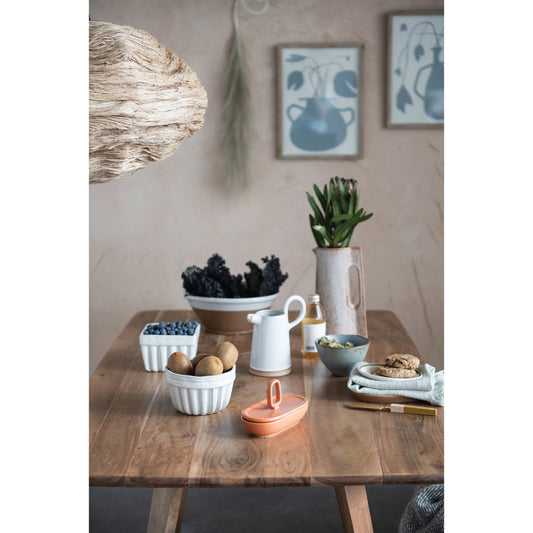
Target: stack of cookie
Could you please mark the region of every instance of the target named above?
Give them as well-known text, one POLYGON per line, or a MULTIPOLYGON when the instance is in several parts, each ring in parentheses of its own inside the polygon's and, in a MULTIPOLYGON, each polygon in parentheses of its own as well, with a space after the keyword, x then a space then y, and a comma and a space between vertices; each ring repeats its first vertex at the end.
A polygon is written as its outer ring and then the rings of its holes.
POLYGON ((393 354, 386 357, 385 366, 378 366, 374 371, 375 374, 393 378, 411 378, 417 375, 416 369, 420 364, 420 359, 414 355, 408 354, 393 354))

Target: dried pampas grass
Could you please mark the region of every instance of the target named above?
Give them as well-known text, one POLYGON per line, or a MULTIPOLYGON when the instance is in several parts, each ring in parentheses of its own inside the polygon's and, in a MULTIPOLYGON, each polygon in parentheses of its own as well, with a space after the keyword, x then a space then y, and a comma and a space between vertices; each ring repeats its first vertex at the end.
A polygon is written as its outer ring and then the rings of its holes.
MULTIPOLYGON (((234 29, 231 41, 226 77, 224 115, 224 145, 225 163, 228 183, 233 190, 245 190, 249 184, 250 139, 251 131, 251 96, 246 73, 246 64, 242 47, 238 23, 234 22, 234 29)), ((234 20, 236 20, 236 10, 237 0, 234 0, 234 20)))
POLYGON ((192 135, 202 127, 207 103, 207 95, 196 74, 187 64, 145 31, 104 22, 90 21, 89 38, 89 183, 99 183, 123 177, 156 161, 169 156, 176 150, 183 139, 192 135))

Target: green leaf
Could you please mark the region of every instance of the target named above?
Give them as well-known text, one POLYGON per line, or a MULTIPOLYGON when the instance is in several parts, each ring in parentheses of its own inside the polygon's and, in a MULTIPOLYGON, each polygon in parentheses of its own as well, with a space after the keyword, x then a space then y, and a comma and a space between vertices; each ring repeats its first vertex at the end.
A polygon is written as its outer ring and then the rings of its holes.
POLYGON ((327 209, 326 214, 327 216, 327 211, 329 211, 332 205, 332 203, 334 195, 334 190, 333 179, 330 179, 329 186, 327 189, 327 209))
POLYGON ((327 228, 321 225, 314 225, 312 229, 318 233, 320 235, 325 238, 325 240, 329 242, 329 243, 333 242, 333 237, 329 231, 328 232, 327 228))
POLYGON ((334 223, 342 222, 349 219, 353 217, 353 214, 345 213, 347 214, 343 214, 332 217, 331 222, 334 223))
POLYGON ((350 228, 346 229, 338 228, 335 232, 333 237, 333 241, 336 247, 341 247, 337 245, 339 244, 337 243, 341 243, 347 236, 350 230, 350 228))
POLYGON ((312 208, 315 215, 317 221, 321 224, 325 224, 325 220, 323 215, 319 208, 318 207, 313 197, 308 193, 306 193, 307 195, 308 200, 312 208))
POLYGON ((337 227, 333 236, 333 241, 334 239, 335 244, 340 243, 345 240, 348 235, 353 229, 353 228, 357 223, 357 217, 350 217, 350 218, 337 227))
POLYGON ((343 213, 347 212, 346 193, 344 186, 341 180, 337 180, 338 188, 338 196, 340 201, 340 205, 343 213))
POLYGON ((346 233, 356 226, 360 219, 356 216, 351 217, 351 218, 340 225, 338 229, 345 233, 346 233))
POLYGON ((345 238, 340 247, 348 247, 350 243, 351 238, 353 234, 355 227, 349 232, 349 233, 347 237, 345 238))
POLYGON ((326 211, 327 203, 327 201, 325 197, 321 192, 319 188, 315 185, 313 185, 313 188, 318 199, 324 212, 326 211))
POLYGON ((315 240, 316 243, 319 248, 326 248, 326 243, 321 235, 317 232, 313 231, 313 233, 315 240))
POLYGON ((355 211, 356 195, 356 190, 353 190, 350 196, 350 199, 347 212, 349 213, 347 214, 353 215, 355 211))
POLYGON ((339 200, 337 194, 334 192, 332 195, 332 201, 331 205, 333 212, 333 216, 338 216, 342 214, 342 212, 339 204, 339 200))
POLYGON ((318 247, 322 248, 326 247, 325 242, 322 236, 319 232, 314 229, 314 226, 316 226, 316 224, 313 217, 309 213, 309 219, 312 233, 314 237, 316 243, 318 247))

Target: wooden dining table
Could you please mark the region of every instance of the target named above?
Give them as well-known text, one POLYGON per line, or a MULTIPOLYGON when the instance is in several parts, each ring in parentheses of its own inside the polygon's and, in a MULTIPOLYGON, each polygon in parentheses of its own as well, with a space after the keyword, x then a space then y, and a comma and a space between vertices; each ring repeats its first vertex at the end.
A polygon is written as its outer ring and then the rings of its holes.
MULTIPOLYGON (((91 486, 154 487, 148 527, 148 533, 179 531, 188 487, 241 487, 330 486, 335 488, 344 531, 371 532, 372 526, 365 486, 373 484, 431 484, 444 482, 444 446, 443 407, 438 407, 436 416, 430 416, 350 409, 345 406, 356 398, 347 387, 347 377, 333 377, 319 359, 304 359, 300 353, 300 327, 295 327, 290 333, 292 372, 279 378, 283 392, 303 395, 310 401, 307 413, 297 425, 275 436, 266 438, 254 437, 242 425, 241 410, 265 398, 269 379, 249 374, 249 365, 252 334, 224 335, 201 331, 197 353, 213 352, 218 345, 227 340, 239 349, 236 377, 229 406, 217 413, 204 416, 189 416, 176 411, 172 404, 164 372, 149 372, 144 369, 138 336, 148 322, 197 320, 192 310, 145 310, 135 314, 118 336, 90 378, 90 406, 89 481, 91 486)), ((384 310, 367 311, 368 335, 371 343, 365 360, 371 362, 383 362, 386 356, 393 353, 420 354, 395 313, 384 310)))

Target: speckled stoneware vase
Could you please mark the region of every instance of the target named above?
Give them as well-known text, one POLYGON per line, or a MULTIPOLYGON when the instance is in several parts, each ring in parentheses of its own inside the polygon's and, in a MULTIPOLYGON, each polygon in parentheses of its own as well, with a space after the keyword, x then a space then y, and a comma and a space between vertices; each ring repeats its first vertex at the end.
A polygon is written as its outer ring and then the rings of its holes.
POLYGON ((316 256, 316 291, 320 296, 320 301, 326 316, 326 334, 355 334, 367 337, 367 326, 362 253, 360 247, 347 247, 345 248, 317 248, 313 250, 316 256), (351 286, 357 288, 355 295, 351 295, 351 286))

